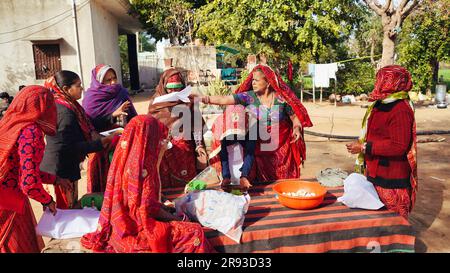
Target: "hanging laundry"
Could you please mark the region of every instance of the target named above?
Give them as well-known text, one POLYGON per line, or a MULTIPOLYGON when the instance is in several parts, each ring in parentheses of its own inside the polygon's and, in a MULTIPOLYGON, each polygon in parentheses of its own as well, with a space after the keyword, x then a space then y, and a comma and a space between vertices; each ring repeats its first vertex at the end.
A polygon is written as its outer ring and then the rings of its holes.
POLYGON ((328 80, 332 79, 336 79, 336 73, 338 69, 337 63, 331 63, 327 64, 315 64, 314 67, 314 73, 313 75, 314 79, 315 87, 318 87, 329 88, 330 81, 328 80))
POLYGON ((310 75, 314 77, 315 64, 308 64, 308 75, 310 75))

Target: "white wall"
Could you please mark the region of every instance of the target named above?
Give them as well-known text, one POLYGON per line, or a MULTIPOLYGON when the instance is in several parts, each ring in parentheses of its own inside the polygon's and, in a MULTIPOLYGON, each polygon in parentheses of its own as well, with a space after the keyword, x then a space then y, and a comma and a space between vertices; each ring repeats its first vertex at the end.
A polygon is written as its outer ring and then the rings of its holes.
MULTIPOLYGON (((36 80, 32 45, 31 38, 52 38, 61 37, 60 46, 62 70, 70 70, 79 74, 78 62, 72 14, 72 0, 0 0, 0 91, 6 91, 15 94, 19 85, 43 84, 44 80, 36 80)), ((119 80, 121 79, 120 66, 120 57, 118 45, 118 23, 114 16, 98 3, 103 0, 76 0, 82 71, 85 88, 89 87, 91 79, 91 70, 99 63, 111 64, 118 72, 119 80)))
MULTIPOLYGON (((102 7, 98 1, 92 1, 91 7, 92 15, 92 25, 94 49, 95 55, 94 64, 91 69, 97 64, 109 64, 116 70, 119 81, 121 81, 120 60, 120 53, 118 43, 119 36, 117 19, 109 12, 102 7)), ((88 82, 90 82, 90 78, 89 76, 88 82)))
MULTIPOLYGON (((74 44, 73 23, 71 15, 71 1, 65 0, 47 0, 43 1, 35 0, 1 0, 0 5, 0 35, 0 90, 16 93, 19 85, 26 84, 42 84, 44 80, 36 80, 32 44, 28 39, 39 37, 59 37, 63 38, 60 43, 61 62, 62 68, 78 72, 77 68, 76 49, 72 45, 74 44)), ((87 12, 89 4, 81 7, 80 12, 87 12)))

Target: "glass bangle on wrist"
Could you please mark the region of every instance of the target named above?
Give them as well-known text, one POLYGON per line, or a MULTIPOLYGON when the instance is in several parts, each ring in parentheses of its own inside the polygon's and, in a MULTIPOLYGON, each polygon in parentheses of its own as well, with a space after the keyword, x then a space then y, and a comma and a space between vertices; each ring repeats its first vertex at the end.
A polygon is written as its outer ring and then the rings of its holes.
POLYGON ((362 151, 361 151, 364 155, 366 152, 366 147, 367 143, 365 141, 362 145, 362 151))

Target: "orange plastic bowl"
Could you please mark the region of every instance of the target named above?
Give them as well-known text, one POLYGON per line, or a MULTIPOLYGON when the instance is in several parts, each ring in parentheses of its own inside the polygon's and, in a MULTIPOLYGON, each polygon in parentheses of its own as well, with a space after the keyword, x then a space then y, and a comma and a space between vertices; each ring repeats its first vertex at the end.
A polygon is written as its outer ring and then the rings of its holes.
POLYGON ((310 182, 295 180, 289 180, 277 183, 273 188, 276 193, 278 197, 279 202, 283 205, 290 208, 295 209, 305 210, 314 208, 319 206, 323 201, 327 191, 324 187, 317 182, 310 182), (297 197, 285 195, 281 194, 284 192, 296 192, 299 190, 303 190, 315 193, 315 196, 309 197, 297 197))

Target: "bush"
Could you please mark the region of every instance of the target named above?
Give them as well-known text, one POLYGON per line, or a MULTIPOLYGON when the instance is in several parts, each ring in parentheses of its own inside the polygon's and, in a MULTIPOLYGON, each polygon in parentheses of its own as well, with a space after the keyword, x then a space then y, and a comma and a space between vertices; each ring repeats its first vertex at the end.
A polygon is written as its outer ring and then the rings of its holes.
POLYGON ((364 93, 369 93, 373 90, 375 81, 375 69, 371 63, 366 61, 353 61, 353 62, 344 63, 344 67, 339 69, 337 73, 337 94, 351 94, 358 95, 364 93))

